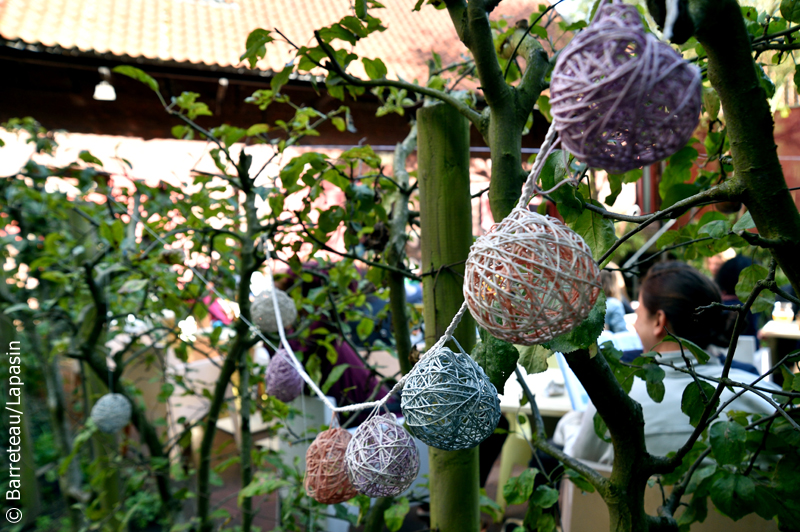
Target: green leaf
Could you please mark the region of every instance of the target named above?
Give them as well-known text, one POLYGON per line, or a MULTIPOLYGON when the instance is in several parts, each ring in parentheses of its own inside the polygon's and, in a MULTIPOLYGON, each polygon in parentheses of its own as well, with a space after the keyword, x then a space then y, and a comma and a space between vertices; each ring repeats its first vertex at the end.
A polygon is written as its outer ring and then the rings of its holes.
POLYGON ((691 170, 698 156, 698 151, 690 146, 685 146, 669 158, 669 163, 662 176, 659 186, 659 192, 662 198, 666 201, 668 191, 675 185, 687 183, 691 178, 691 170))
POLYGON ((552 122, 550 99, 547 95, 541 95, 537 100, 537 106, 542 115, 545 117, 548 122, 552 122))
POLYGON ((719 97, 715 89, 711 87, 703 87, 702 100, 703 98, 703 105, 711 120, 715 120, 718 116, 720 109, 720 102, 719 97))
POLYGON ((701 364, 706 364, 710 359, 710 355, 696 344, 684 338, 677 338, 668 334, 662 341, 665 342, 674 342, 682 344, 685 350, 688 350, 697 360, 701 364))
POLYGON ((145 84, 154 91, 158 92, 159 89, 157 81, 140 69, 129 65, 123 65, 114 67, 112 71, 129 77, 145 84))
POLYGON ((756 64, 756 69, 759 80, 760 86, 764 91, 768 99, 772 98, 775 95, 776 89, 775 83, 771 79, 764 70, 760 64, 756 64))
POLYGON ((728 474, 720 478, 712 484, 710 493, 712 501, 719 510, 730 517, 735 521, 752 512, 755 504, 755 485, 751 479, 742 475, 736 474, 728 474))
POLYGON ((367 0, 355 0, 355 12, 357 17, 361 20, 366 21, 368 15, 367 4, 367 0))
POLYGON ((190 120, 194 120, 198 116, 211 116, 212 114, 205 103, 195 101, 200 95, 197 93, 186 91, 177 97, 173 97, 173 103, 185 112, 190 120))
POLYGON ((271 36, 270 31, 259 28, 254 30, 248 35, 245 46, 246 46, 246 51, 239 57, 242 61, 247 60, 250 65, 250 69, 255 68, 257 61, 265 56, 266 52, 266 44, 267 44, 275 40, 271 36))
POLYGON ((249 127, 246 131, 246 136, 255 136, 260 134, 267 133, 270 129, 269 124, 258 123, 260 124, 255 124, 249 127))
POLYGON ((751 214, 748 210, 733 226, 732 231, 737 232, 751 229, 756 227, 751 214))
MULTIPOLYGON (((687 526, 695 522, 703 522, 707 516, 707 495, 695 496, 684 511, 677 520, 678 526, 687 526)), ((684 530, 682 527, 680 530, 684 530)))
POLYGON ((380 58, 374 59, 362 58, 362 62, 364 66, 365 71, 370 79, 373 80, 385 78, 388 72, 387 68, 384 63, 380 58))
POLYGON ((580 473, 576 471, 571 469, 567 469, 566 474, 570 481, 579 489, 584 492, 593 493, 595 490, 594 486, 585 479, 580 473))
POLYGON ((536 528, 537 532, 554 532, 556 529, 556 525, 554 516, 550 513, 542 513, 538 518, 536 522, 536 528))
POLYGON ((255 473, 254 477, 250 484, 240 490, 238 496, 238 503, 240 507, 244 498, 272 493, 281 487, 291 485, 291 482, 277 477, 274 472, 262 472, 260 471, 255 473))
POLYGON ((534 489, 534 483, 538 470, 530 468, 523 471, 521 475, 509 479, 503 488, 503 494, 506 501, 509 505, 525 503, 530 497, 534 489))
POLYGON ((553 351, 541 345, 523 346, 515 346, 519 354, 519 364, 526 369, 527 374, 541 373, 545 371, 548 367, 547 359, 553 355, 553 351))
POLYGON ((557 490, 545 485, 541 485, 536 488, 530 500, 530 504, 544 508, 549 508, 558 501, 559 493, 557 490))
POLYGON ((786 453, 778 462, 773 473, 772 483, 775 488, 786 495, 790 495, 794 497, 800 496, 800 457, 794 453, 786 453))
POLYGON ((92 155, 89 151, 84 150, 79 153, 79 159, 85 162, 98 165, 99 166, 103 165, 102 161, 92 155))
POLYGON ((280 89, 287 83, 290 77, 294 70, 294 66, 287 66, 280 72, 276 73, 270 82, 271 89, 273 90, 275 94, 279 93, 280 89))
POLYGON ((518 350, 513 344, 497 339, 484 330, 480 330, 481 339, 471 352, 471 356, 485 372, 500 395, 504 392, 504 385, 516 367, 520 354, 518 350))
POLYGON ((481 513, 489 515, 494 523, 498 523, 502 521, 504 515, 504 511, 496 501, 488 497, 484 488, 480 488, 479 504, 481 513))
POLYGON ((608 176, 610 187, 610 194, 605 198, 604 202, 606 205, 613 206, 618 196, 622 189, 622 185, 625 183, 635 183, 642 175, 642 169, 635 169, 623 174, 609 174, 608 176))
POLYGON ((732 421, 722 421, 713 424, 709 431, 709 437, 714 456, 719 464, 726 464, 737 465, 743 460, 745 455, 746 431, 740 424, 732 421))
POLYGON ((597 260, 609 250, 617 240, 615 231, 613 221, 596 212, 586 209, 581 214, 572 224, 568 224, 573 230, 581 236, 592 251, 593 258, 597 260))
POLYGON ((387 527, 391 532, 397 532, 402 527, 405 517, 408 513, 410 508, 408 499, 406 497, 402 497, 394 504, 391 507, 384 511, 384 520, 387 527))
MULTIPOLYGON (((689 417, 691 426, 696 427, 701 417, 706 404, 705 401, 710 400, 714 393, 715 389, 708 383, 700 381, 699 385, 692 381, 684 390, 681 402, 681 411, 689 417), (706 395, 704 400, 703 392, 706 395)), ((719 406, 719 400, 714 404, 714 410, 719 406)))
POLYGON ((351 366, 348 364, 340 364, 334 366, 324 383, 321 387, 322 393, 327 393, 332 386, 338 381, 346 369, 351 366))
POLYGON ((646 389, 648 394, 653 401, 660 404, 663 400, 665 393, 665 386, 663 382, 652 382, 648 381, 646 384, 646 389))
POLYGON ((698 235, 707 235, 716 239, 723 237, 729 232, 730 223, 726 220, 714 220, 702 226, 698 231, 698 235))
POLYGON ((568 353, 581 349, 588 349, 597 339, 604 329, 606 306, 606 298, 605 293, 601 292, 594 306, 585 320, 570 332, 561 335, 543 345, 555 352, 568 353))
POLYGON ((374 319, 364 318, 359 323, 356 329, 358 335, 361 340, 365 340, 373 332, 375 325, 374 319))
POLYGON ((346 123, 344 119, 340 117, 334 117, 330 119, 332 123, 337 130, 341 132, 345 131, 346 127, 346 123))
POLYGON ((145 288, 148 283, 148 279, 135 279, 126 281, 118 291, 118 293, 124 294, 129 293, 134 293, 139 291, 145 288))
POLYGON ((691 184, 678 183, 667 189, 663 197, 664 198, 662 202, 661 209, 666 209, 681 201, 694 195, 702 191, 705 188, 693 183, 691 184))
MULTIPOLYGON (((765 267, 757 264, 754 264, 742 270, 735 289, 737 297, 742 301, 746 301, 755 287, 757 282, 766 278, 769 272, 765 267)), ((774 304, 774 294, 768 290, 764 290, 759 295, 751 308, 752 312, 769 312, 774 304)))
POLYGON ((194 136, 194 131, 190 127, 183 125, 176 125, 171 128, 171 132, 173 136, 177 139, 186 139, 191 140, 194 136))
POLYGON ((606 424, 598 412, 595 412, 593 419, 593 427, 596 435, 602 440, 610 444, 611 440, 608 434, 608 429, 606 424))
POLYGON ((70 454, 63 459, 58 469, 59 476, 63 476, 66 472, 70 464, 82 447, 96 432, 98 429, 90 417, 85 427, 85 428, 78 433, 73 440, 72 448, 70 454))

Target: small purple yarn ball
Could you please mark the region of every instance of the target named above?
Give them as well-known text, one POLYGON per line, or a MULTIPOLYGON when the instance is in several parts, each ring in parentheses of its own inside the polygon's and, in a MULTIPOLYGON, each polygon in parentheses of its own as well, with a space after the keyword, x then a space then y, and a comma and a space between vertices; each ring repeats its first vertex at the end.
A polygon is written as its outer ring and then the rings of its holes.
POLYGON ((400 425, 392 414, 373 416, 361 424, 348 444, 345 455, 346 471, 351 482, 359 493, 372 497, 396 496, 407 490, 417 477, 420 465, 418 451, 414 440, 408 432, 400 425))
POLYGON ((565 148, 590 167, 600 168, 612 173, 622 173, 665 159, 685 146, 698 124, 701 105, 701 74, 697 67, 686 62, 670 46, 644 31, 639 14, 634 6, 608 3, 601 7, 596 18, 589 27, 577 35, 561 53, 552 74, 550 103, 553 120, 565 148))
POLYGON ((301 376, 291 361, 286 350, 281 348, 272 357, 267 367, 265 377, 266 393, 275 397, 285 403, 291 402, 299 396, 302 392, 304 382, 301 376))

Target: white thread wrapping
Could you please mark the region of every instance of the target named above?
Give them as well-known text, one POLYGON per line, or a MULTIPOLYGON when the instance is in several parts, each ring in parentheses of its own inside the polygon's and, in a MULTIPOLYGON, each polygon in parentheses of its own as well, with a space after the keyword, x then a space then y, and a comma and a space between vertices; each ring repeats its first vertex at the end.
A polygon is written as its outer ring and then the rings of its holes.
POLYGON ((580 236, 556 219, 516 207, 510 215, 474 243, 466 263, 463 290, 465 302, 479 325, 497 338, 517 344, 528 345, 541 344, 571 330, 587 318, 600 292, 599 269, 589 248, 580 236))

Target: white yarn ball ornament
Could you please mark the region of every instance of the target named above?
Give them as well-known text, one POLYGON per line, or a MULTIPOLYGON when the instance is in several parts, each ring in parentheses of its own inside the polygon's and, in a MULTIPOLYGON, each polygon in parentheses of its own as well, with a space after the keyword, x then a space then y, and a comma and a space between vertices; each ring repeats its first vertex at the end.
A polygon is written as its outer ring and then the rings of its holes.
MULTIPOLYGON (((257 296, 251 305, 251 315, 253 319, 253 323, 264 333, 273 333, 278 332, 278 326, 270 290, 266 290, 257 296)), ((282 290, 276 289, 275 291, 284 329, 292 325, 295 321, 297 317, 297 310, 294 302, 288 294, 282 290)))
POLYGON ((532 345, 545 343, 577 326, 588 316, 600 293, 599 268, 592 256, 591 250, 580 236, 555 218, 540 215, 518 207, 512 213, 475 242, 471 248, 466 264, 463 291, 469 309, 478 324, 498 339, 521 345, 532 345))
POLYGON ((420 360, 410 372, 402 391, 401 406, 408 430, 427 445, 444 450, 460 450, 475 447, 492 434, 498 423, 501 413, 496 389, 480 366, 468 355, 456 353, 445 347, 441 347, 420 360))
POLYGON ((110 393, 101 397, 94 405, 91 411, 90 417, 101 432, 110 434, 117 432, 126 426, 130 422, 132 411, 131 404, 124 395, 115 393, 110 393))
POLYGON ((418 450, 413 438, 396 420, 392 414, 373 416, 359 426, 348 444, 345 455, 346 470, 351 483, 359 493, 372 497, 396 496, 408 489, 416 478, 420 467, 418 450))

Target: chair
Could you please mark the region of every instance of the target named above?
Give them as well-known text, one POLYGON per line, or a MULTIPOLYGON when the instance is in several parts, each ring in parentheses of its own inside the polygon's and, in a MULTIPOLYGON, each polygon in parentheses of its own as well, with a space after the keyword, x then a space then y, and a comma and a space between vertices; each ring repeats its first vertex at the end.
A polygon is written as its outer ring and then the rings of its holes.
MULTIPOLYGON (((562 516, 562 532, 590 532, 609 529, 609 515, 607 506, 598 493, 589 493, 583 492, 567 479, 562 479, 560 499, 562 516)), ((708 504, 709 508, 707 518, 701 523, 696 523, 691 526, 692 532, 777 532, 778 528, 776 522, 764 520, 755 514, 751 514, 738 521, 734 521, 718 512, 709 498, 708 504)), ((656 515, 657 509, 663 502, 659 486, 645 488, 645 511, 651 515, 656 515)), ((610 477, 611 468, 606 464, 586 463, 605 476, 610 477)), ((689 497, 684 497, 688 503, 689 497)))
POLYGON ((509 432, 501 450, 500 463, 496 500, 497 504, 505 511, 507 505, 503 493, 503 488, 511 476, 514 465, 528 465, 533 456, 529 442, 531 434, 530 431, 530 424, 526 422, 523 426, 519 424, 517 416, 507 416, 509 423, 509 432))

